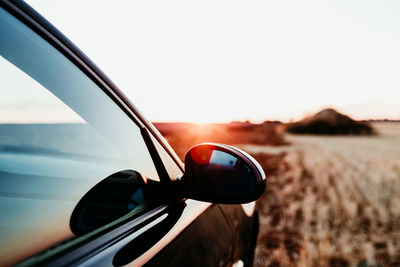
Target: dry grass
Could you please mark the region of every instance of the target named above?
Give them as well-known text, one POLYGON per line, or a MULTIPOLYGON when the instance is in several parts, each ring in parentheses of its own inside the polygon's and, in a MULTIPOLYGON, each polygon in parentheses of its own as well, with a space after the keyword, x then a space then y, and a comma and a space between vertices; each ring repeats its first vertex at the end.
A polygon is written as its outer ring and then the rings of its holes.
MULTIPOLYGON (((374 137, 343 137, 287 136, 293 146, 281 150, 287 151, 280 155, 284 159, 279 161, 274 173, 269 176, 267 191, 258 202, 261 211, 259 241, 256 253, 255 266, 400 266, 400 124, 380 124, 375 126, 382 134, 374 137)), ((258 159, 262 158, 261 149, 244 145, 245 149, 258 153, 258 159)), ((267 160, 271 157, 266 155, 267 160)))

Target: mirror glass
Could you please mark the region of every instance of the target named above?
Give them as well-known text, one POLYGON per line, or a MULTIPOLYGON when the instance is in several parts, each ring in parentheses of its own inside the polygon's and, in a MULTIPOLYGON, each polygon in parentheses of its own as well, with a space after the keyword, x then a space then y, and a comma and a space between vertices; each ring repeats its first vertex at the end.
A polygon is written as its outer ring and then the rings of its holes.
POLYGON ((214 150, 212 153, 209 164, 212 165, 209 167, 219 167, 223 168, 234 169, 238 162, 238 159, 231 155, 222 151, 214 150))
POLYGON ((252 201, 259 197, 265 189, 265 173, 259 168, 254 159, 238 150, 228 146, 213 144, 203 144, 194 147, 189 151, 185 159, 185 174, 182 178, 183 185, 189 197, 195 199, 217 203, 244 203, 252 201))

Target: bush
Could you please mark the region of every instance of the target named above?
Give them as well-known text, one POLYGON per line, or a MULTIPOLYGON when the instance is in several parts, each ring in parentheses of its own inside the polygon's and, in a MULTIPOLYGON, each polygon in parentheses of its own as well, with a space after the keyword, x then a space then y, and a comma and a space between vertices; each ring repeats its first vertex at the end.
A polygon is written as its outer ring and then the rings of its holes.
POLYGON ((292 123, 287 124, 285 128, 287 132, 298 134, 307 134, 330 135, 370 135, 374 133, 373 128, 369 124, 362 122, 356 121, 347 116, 337 112, 332 109, 327 109, 317 113, 314 116, 308 117, 298 122, 292 123))

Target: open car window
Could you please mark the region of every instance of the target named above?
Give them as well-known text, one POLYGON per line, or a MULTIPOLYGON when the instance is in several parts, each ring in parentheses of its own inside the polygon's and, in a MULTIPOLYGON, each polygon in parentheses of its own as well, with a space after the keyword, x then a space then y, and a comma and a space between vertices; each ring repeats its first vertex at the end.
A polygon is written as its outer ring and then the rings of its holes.
POLYGON ((1 8, 0 10, 0 95, 0 211, 2 218, 0 222, 0 249, 4 255, 0 260, 0 265, 13 264, 59 243, 67 241, 96 229, 136 209, 144 198, 140 185, 148 179, 159 181, 158 175, 138 127, 95 83, 61 53, 30 29, 1 8), (97 211, 105 210, 110 209, 104 214, 97 211), (106 194, 110 199, 101 198, 106 194))

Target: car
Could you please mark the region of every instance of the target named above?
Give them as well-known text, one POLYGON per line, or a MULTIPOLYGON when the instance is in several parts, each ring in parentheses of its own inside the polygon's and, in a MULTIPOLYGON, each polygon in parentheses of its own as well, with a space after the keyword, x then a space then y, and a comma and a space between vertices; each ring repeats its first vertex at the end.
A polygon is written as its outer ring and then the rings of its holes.
POLYGON ((221 266, 251 266, 258 232, 258 218, 255 202, 265 191, 267 177, 259 164, 245 152, 228 145, 205 143, 193 147, 187 152, 184 165, 163 137, 106 75, 71 42, 25 2, 0 0, 0 71, 1 75, 0 124, 0 265, 43 266, 221 266))

